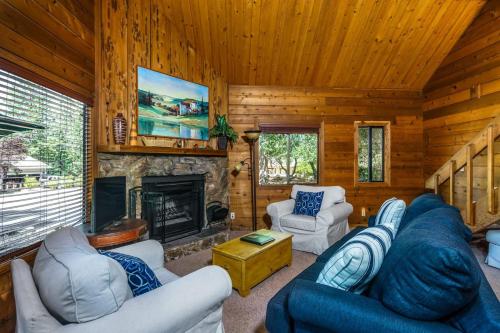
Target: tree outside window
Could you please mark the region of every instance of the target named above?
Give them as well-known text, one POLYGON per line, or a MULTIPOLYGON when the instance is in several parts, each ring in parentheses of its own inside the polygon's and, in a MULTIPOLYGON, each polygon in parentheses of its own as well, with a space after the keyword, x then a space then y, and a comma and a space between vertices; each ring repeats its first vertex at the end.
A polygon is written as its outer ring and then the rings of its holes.
POLYGON ((355 183, 359 184, 366 183, 384 183, 389 184, 390 172, 390 122, 355 122, 356 129, 355 140, 355 152, 357 159, 355 166, 355 183))
POLYGON ((281 133, 263 132, 259 140, 259 185, 313 184, 318 184, 318 133, 281 133))

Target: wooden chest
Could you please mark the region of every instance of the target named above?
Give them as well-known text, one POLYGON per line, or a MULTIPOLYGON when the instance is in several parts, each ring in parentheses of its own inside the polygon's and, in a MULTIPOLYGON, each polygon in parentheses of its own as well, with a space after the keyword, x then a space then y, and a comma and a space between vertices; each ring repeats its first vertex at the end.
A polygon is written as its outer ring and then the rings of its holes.
POLYGON ((238 238, 229 241, 212 248, 212 261, 214 265, 217 265, 227 270, 231 278, 233 287, 238 290, 240 295, 244 297, 250 293, 250 289, 271 275, 282 267, 291 265, 292 257, 292 235, 287 233, 282 233, 263 229, 256 232, 274 237, 275 241, 262 246, 256 245, 242 241, 238 238))

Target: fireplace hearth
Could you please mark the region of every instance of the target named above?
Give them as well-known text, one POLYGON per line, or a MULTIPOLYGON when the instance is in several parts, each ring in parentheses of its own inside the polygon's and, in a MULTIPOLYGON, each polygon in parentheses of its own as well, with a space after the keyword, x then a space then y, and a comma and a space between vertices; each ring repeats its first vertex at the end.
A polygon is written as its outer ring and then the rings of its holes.
POLYGON ((150 237, 159 241, 165 243, 199 233, 203 229, 205 222, 205 174, 187 175, 151 176, 142 177, 142 186, 139 188, 135 188, 130 191, 130 205, 131 209, 130 216, 136 216, 136 208, 140 204, 141 214, 141 218, 148 220, 150 237))

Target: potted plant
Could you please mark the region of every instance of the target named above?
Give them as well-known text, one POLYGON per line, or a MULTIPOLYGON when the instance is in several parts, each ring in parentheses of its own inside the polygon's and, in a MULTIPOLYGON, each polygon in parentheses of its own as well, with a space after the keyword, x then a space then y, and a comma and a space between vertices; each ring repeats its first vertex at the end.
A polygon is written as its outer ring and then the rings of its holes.
POLYGON ((232 144, 237 142, 238 138, 238 134, 234 130, 228 123, 225 115, 215 115, 215 125, 210 129, 209 133, 210 137, 217 137, 217 145, 219 150, 226 150, 228 141, 232 144))

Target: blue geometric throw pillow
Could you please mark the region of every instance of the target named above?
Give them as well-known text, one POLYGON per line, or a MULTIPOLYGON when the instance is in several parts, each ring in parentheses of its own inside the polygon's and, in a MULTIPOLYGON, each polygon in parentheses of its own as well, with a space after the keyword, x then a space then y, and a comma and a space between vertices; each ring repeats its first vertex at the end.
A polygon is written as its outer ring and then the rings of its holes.
POLYGON ((99 253, 115 260, 123 267, 126 272, 129 286, 131 289, 134 297, 150 291, 162 286, 152 270, 144 261, 137 257, 120 253, 110 251, 98 250, 99 253))
POLYGON ((306 215, 315 217, 320 210, 323 199, 324 193, 323 191, 319 192, 308 192, 298 191, 296 197, 295 206, 293 212, 294 215, 306 215))

